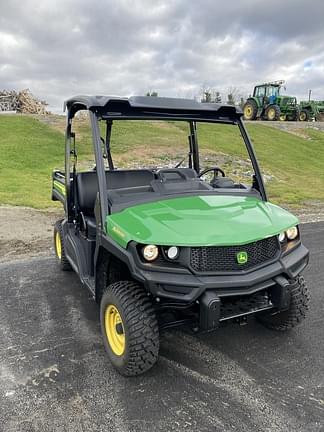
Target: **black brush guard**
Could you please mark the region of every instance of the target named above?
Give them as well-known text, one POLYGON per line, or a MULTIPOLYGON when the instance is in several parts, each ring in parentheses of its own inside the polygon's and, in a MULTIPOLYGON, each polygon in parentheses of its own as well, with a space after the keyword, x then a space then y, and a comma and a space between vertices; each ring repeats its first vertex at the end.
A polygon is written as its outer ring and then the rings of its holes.
POLYGON ((224 298, 219 297, 216 291, 206 291, 199 300, 199 326, 201 331, 211 331, 218 327, 224 321, 235 319, 239 320, 250 315, 260 313, 269 310, 280 311, 288 309, 290 304, 290 285, 288 280, 282 276, 278 276, 275 280, 276 284, 266 289, 250 295, 243 295, 224 298))

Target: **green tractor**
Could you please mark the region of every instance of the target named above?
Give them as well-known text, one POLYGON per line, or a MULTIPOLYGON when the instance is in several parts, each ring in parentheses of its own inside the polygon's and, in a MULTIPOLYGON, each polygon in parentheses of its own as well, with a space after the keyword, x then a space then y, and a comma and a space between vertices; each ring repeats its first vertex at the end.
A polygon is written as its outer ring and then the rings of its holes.
POLYGON ((319 101, 309 100, 307 101, 301 101, 300 103, 300 107, 299 120, 302 121, 324 121, 324 101, 319 101))
POLYGON ((279 120, 283 121, 288 120, 297 121, 299 118, 299 109, 296 97, 280 95, 280 90, 285 81, 281 80, 262 84, 254 87, 253 95, 248 98, 243 108, 244 116, 245 120, 254 120, 259 119, 273 121, 279 120))

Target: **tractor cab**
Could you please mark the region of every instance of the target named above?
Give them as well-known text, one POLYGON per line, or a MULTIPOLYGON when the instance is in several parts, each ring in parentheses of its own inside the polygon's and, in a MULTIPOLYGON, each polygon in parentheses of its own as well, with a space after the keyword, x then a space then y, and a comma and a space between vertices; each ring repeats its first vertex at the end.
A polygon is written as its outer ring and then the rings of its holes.
POLYGON ((276 98, 279 96, 280 90, 280 84, 271 83, 270 84, 266 84, 257 86, 254 87, 253 96, 253 97, 257 97, 259 98, 261 97, 276 98))

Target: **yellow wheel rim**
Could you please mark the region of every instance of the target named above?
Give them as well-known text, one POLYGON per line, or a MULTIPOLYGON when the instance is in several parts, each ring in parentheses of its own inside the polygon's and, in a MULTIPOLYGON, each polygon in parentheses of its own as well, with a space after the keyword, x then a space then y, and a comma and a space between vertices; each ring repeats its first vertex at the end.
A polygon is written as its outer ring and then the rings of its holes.
POLYGON ((268 112, 268 116, 269 120, 273 120, 275 118, 276 112, 274 108, 270 108, 268 112))
POLYGON ((115 355, 120 356, 124 353, 125 349, 125 339, 124 328, 122 320, 119 311, 114 305, 110 305, 106 308, 104 317, 105 329, 107 337, 110 347, 115 355))
POLYGON ((56 253, 59 259, 63 258, 62 257, 62 246, 60 234, 59 232, 56 232, 55 237, 55 241, 56 253))
POLYGON ((250 118, 252 115, 253 111, 251 106, 249 105, 245 107, 244 108, 244 115, 246 118, 250 118))

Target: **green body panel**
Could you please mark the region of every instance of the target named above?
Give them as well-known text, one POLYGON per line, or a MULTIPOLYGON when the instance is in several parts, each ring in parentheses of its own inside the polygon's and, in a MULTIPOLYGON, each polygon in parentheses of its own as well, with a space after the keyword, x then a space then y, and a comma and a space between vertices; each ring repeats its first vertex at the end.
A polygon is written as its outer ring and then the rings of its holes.
POLYGON ((297 111, 298 107, 296 98, 291 96, 281 95, 283 96, 278 96, 275 103, 280 107, 280 111, 283 113, 288 114, 295 114, 297 111))
POLYGON ((53 184, 54 189, 55 189, 64 196, 65 196, 65 185, 61 183, 56 180, 55 181, 54 179, 53 184))
POLYGON ((253 100, 256 104, 258 109, 260 108, 264 108, 263 107, 262 99, 264 98, 256 97, 250 97, 246 100, 249 101, 253 100))
POLYGON ((297 224, 298 220, 295 216, 277 206, 253 197, 210 195, 212 196, 199 196, 181 197, 142 204, 125 209, 120 212, 107 216, 106 221, 106 232, 123 247, 127 246, 128 242, 132 240, 144 244, 187 246, 238 245, 245 244, 275 235, 288 228, 297 224))

